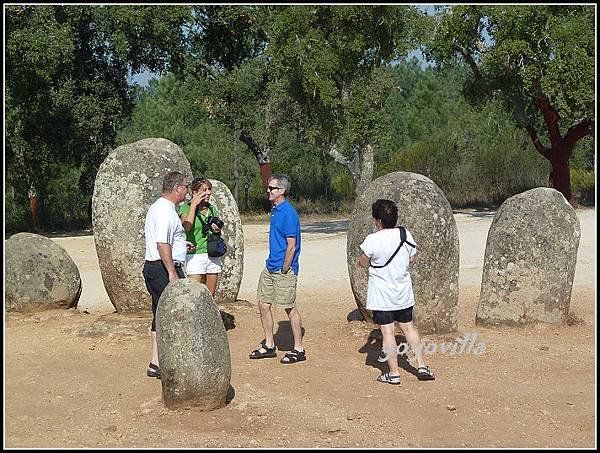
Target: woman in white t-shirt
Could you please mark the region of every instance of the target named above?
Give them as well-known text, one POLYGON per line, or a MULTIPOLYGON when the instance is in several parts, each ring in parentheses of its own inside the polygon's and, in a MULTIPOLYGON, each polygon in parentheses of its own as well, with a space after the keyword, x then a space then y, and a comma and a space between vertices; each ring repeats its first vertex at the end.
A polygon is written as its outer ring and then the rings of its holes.
POLYGON ((377 380, 381 382, 398 385, 400 381, 397 353, 398 349, 395 338, 395 320, 399 323, 401 329, 418 362, 418 380, 432 380, 436 377, 425 363, 423 357, 421 340, 413 320, 413 307, 415 303, 409 268, 416 254, 416 244, 410 232, 402 227, 396 228, 398 213, 396 204, 391 200, 377 199, 372 206, 372 214, 375 227, 378 231, 368 235, 360 246, 362 253, 359 259, 359 265, 364 268, 369 268, 369 273, 366 308, 372 310, 374 322, 380 326, 383 339, 383 349, 390 371, 379 376, 377 380))

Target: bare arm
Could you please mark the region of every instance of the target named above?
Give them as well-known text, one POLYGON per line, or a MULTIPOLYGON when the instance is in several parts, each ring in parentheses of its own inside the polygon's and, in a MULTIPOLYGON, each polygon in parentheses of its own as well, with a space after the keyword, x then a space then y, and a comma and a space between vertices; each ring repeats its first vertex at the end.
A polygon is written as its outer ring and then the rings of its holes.
POLYGON ((203 196, 204 196, 201 192, 197 192, 197 193, 193 195, 190 204, 190 209, 187 214, 183 214, 180 216, 184 230, 187 232, 192 231, 195 218, 196 214, 196 210, 199 203, 203 200, 203 196))
POLYGON ((294 256, 296 241, 296 237, 286 237, 287 244, 286 251, 284 261, 282 268, 282 273, 287 273, 291 265, 294 256))
POLYGON ((366 268, 369 266, 370 260, 370 259, 366 254, 362 253, 359 258, 359 264, 362 268, 366 268))
POLYGON ((172 257, 172 248, 170 244, 166 243, 157 243, 158 252, 168 273, 170 282, 177 281, 179 278, 176 272, 174 264, 172 257))

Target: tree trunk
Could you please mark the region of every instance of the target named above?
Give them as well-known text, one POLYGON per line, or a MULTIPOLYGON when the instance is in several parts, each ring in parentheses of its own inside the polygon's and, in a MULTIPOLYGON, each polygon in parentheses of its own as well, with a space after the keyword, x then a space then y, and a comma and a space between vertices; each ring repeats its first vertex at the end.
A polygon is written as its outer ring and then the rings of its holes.
POLYGON ((372 145, 368 144, 361 150, 363 151, 359 153, 360 157, 360 162, 358 175, 358 179, 355 180, 355 192, 357 196, 363 193, 369 183, 372 181, 374 169, 374 151, 372 145))
POLYGON ((354 153, 351 159, 347 158, 336 149, 335 144, 328 149, 328 153, 333 157, 335 161, 345 166, 350 172, 354 182, 356 195, 360 195, 371 181, 373 176, 374 166, 374 150, 372 145, 368 144, 360 149, 355 149, 354 153))
POLYGON ((259 165, 263 187, 266 190, 270 176, 273 174, 270 166, 270 158, 269 156, 270 148, 265 146, 261 148, 252 138, 247 131, 240 131, 239 139, 245 144, 246 144, 255 157, 259 165))
POLYGON ((578 140, 579 140, 592 132, 590 119, 586 118, 575 125, 571 126, 563 136, 560 134, 559 127, 560 116, 557 110, 553 107, 545 96, 540 92, 540 97, 537 102, 537 106, 543 114, 551 144, 550 148, 544 146, 539 139, 535 130, 529 124, 526 128, 533 142, 534 146, 538 152, 551 162, 551 169, 549 177, 549 187, 552 187, 561 192, 567 201, 575 208, 577 208, 577 204, 573 196, 571 186, 569 161, 578 140))
MULTIPOLYGON (((572 194, 571 182, 570 179, 570 167, 568 157, 567 159, 561 158, 555 158, 551 160, 551 186, 563 194, 565 198, 573 207, 577 207, 577 203, 572 194)), ((563 153, 557 153, 559 156, 563 153)))

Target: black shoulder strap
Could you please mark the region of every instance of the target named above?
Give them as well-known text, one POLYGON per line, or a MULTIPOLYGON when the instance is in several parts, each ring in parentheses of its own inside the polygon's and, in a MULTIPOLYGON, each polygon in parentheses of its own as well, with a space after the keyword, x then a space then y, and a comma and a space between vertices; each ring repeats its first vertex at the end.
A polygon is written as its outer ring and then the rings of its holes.
POLYGON ((400 243, 398 247, 392 255, 387 261, 386 263, 380 266, 376 266, 372 264, 369 262, 370 266, 374 268, 382 268, 388 265, 393 259, 400 250, 404 243, 405 243, 413 247, 415 247, 415 245, 407 241, 406 240, 406 232, 405 227, 401 226, 396 227, 399 229, 400 233, 400 243))

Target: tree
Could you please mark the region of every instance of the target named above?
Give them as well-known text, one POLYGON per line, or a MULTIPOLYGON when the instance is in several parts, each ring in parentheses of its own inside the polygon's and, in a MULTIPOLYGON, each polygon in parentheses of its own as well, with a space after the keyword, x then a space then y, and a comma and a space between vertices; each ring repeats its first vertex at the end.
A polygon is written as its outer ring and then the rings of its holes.
POLYGON ((279 113, 296 123, 300 140, 318 145, 352 173, 357 194, 372 180, 375 151, 387 132, 383 109, 385 100, 395 88, 393 79, 385 69, 386 65, 397 60, 412 48, 415 32, 416 9, 410 6, 326 6, 317 5, 285 7, 279 9, 270 17, 268 54, 272 69, 277 75, 272 92, 285 93, 290 99, 279 113))
POLYGON ((189 10, 182 7, 165 8, 154 6, 24 5, 5 7, 6 25, 6 163, 8 183, 19 192, 26 194, 32 187, 42 202, 47 194, 47 188, 61 164, 80 169, 80 180, 73 182, 72 190, 87 193, 90 200, 97 169, 114 143, 117 128, 131 110, 132 92, 127 82, 128 74, 147 69, 156 71, 180 65, 184 54, 182 24, 186 22, 189 10))
POLYGON ((254 156, 259 166, 264 188, 271 174, 270 152, 274 145, 275 129, 269 107, 273 99, 268 93, 269 81, 271 77, 269 63, 263 54, 268 41, 264 25, 272 7, 240 6, 206 6, 204 7, 192 7, 192 20, 187 38, 190 51, 185 70, 180 76, 185 80, 186 87, 196 95, 195 105, 205 111, 209 117, 228 129, 236 139, 244 143, 254 156))
POLYGON ((487 98, 498 98, 511 110, 516 123, 527 131, 536 150, 549 161, 551 167, 549 184, 561 192, 572 205, 576 206, 571 189, 569 160, 578 141, 591 134, 594 120, 595 82, 594 76, 595 36, 595 11, 593 6, 547 5, 525 6, 472 6, 443 7, 438 15, 431 18, 431 39, 425 44, 425 55, 442 66, 458 58, 464 60, 471 68, 471 75, 465 84, 464 95, 474 104, 480 104, 487 98), (547 134, 549 144, 544 144, 540 137, 547 134))

